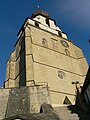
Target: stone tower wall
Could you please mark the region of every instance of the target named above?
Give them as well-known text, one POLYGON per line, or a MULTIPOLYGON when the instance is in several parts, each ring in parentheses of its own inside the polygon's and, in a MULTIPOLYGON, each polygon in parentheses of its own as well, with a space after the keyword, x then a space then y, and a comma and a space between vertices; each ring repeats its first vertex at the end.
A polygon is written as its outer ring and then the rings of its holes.
MULTIPOLYGON (((35 21, 32 21, 32 25, 30 25, 31 20, 29 18, 19 33, 18 38, 18 40, 15 46, 15 65, 13 72, 12 69, 14 68, 8 70, 8 66, 7 69, 7 79, 8 77, 13 78, 9 76, 8 75, 10 70, 12 76, 14 75, 15 77, 13 81, 9 80, 9 82, 6 82, 6 86, 10 87, 29 86, 36 85, 36 84, 40 85, 46 83, 48 83, 49 86, 51 91, 51 100, 54 105, 60 105, 64 103, 66 96, 73 105, 75 101, 76 90, 75 85, 72 85, 72 82, 76 82, 77 80, 82 85, 85 78, 88 67, 86 60, 83 54, 81 49, 68 39, 58 35, 58 32, 54 29, 44 25, 38 23, 39 26, 35 26, 35 21), (54 33, 55 30, 55 35, 54 33)), ((7 65, 10 64, 7 61, 7 65)))
POLYGON ((85 59, 81 49, 73 44, 70 40, 67 40, 63 38, 45 31, 38 28, 32 27, 34 26, 30 26, 26 28, 25 44, 26 50, 26 80, 27 86, 34 84, 33 81, 34 79, 35 83, 41 84, 39 83, 42 83, 47 82, 50 88, 51 92, 51 99, 53 104, 55 105, 59 105, 63 104, 64 100, 67 95, 72 104, 73 103, 75 102, 75 97, 76 93, 75 89, 76 89, 74 85, 72 85, 73 80, 74 82, 79 81, 80 85, 81 83, 82 85, 85 78, 88 67, 87 63, 85 59), (66 47, 63 45, 61 41, 63 41, 67 42, 68 46, 66 47), (43 39, 44 39, 46 43, 43 43, 43 39), (81 69, 85 67, 85 69, 83 70, 81 69), (83 61, 83 65, 82 63, 83 61))

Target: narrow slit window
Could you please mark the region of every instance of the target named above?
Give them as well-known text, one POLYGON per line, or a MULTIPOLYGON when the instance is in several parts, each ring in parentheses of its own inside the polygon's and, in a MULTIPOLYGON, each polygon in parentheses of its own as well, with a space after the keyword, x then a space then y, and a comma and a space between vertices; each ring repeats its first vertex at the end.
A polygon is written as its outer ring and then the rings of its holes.
POLYGON ((70 56, 70 53, 68 49, 65 49, 65 52, 67 56, 70 56))
POLYGON ((35 26, 38 27, 39 27, 39 25, 36 21, 35 23, 35 26))
POLYGON ((42 44, 44 47, 48 47, 48 44, 46 39, 44 37, 42 40, 42 44))
POLYGON ((61 32, 59 32, 58 30, 58 34, 61 38, 62 36, 61 32))
POLYGON ((50 25, 49 20, 50 19, 46 18, 46 23, 49 27, 50 25))

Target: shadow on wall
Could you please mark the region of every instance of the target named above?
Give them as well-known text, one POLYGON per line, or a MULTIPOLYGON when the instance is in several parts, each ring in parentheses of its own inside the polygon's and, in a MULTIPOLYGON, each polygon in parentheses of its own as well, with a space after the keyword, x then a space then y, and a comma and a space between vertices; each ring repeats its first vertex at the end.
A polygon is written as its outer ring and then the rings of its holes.
POLYGON ((19 79, 19 86, 26 86, 26 67, 25 54, 25 37, 23 35, 20 42, 20 56, 19 69, 20 74, 19 79))
POLYGON ((10 89, 9 94, 9 98, 7 104, 6 112, 5 117, 6 118, 20 114, 30 114, 30 97, 29 88, 27 87, 22 87, 18 88, 14 88, 10 89))

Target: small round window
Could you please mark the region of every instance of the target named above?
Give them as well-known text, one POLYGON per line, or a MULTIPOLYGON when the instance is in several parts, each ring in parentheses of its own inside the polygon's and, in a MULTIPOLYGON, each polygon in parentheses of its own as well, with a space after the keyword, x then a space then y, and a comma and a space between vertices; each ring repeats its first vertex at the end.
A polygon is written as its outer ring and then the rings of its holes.
POLYGON ((65 79, 66 78, 66 74, 62 71, 58 71, 58 77, 61 79, 65 79))
POLYGON ((44 47, 48 47, 48 44, 46 39, 44 37, 42 40, 42 44, 44 47))
POLYGON ((63 46, 68 48, 69 46, 69 45, 66 41, 62 40, 60 41, 63 46))

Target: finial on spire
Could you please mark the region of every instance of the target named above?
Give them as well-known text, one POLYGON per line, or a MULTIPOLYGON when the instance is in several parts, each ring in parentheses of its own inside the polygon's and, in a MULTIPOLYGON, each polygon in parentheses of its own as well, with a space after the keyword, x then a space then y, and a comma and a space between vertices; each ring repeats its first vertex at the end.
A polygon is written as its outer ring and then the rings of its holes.
POLYGON ((40 7, 39 3, 37 6, 38 10, 40 7))
POLYGON ((38 10, 39 8, 40 10, 39 0, 37 0, 38 2, 36 6, 38 10))

